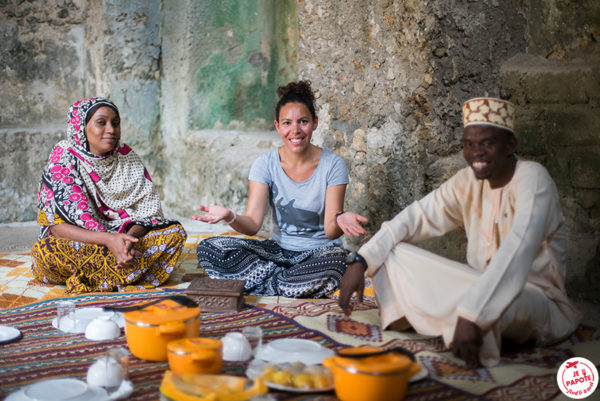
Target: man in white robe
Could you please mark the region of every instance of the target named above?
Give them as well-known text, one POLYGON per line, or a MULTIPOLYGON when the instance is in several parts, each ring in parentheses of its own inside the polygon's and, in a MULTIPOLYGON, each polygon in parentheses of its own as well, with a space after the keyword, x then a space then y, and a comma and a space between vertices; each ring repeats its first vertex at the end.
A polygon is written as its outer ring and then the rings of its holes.
POLYGON ((418 333, 443 337, 445 343, 455 355, 465 360, 469 367, 498 365, 502 337, 521 343, 533 338, 538 346, 562 340, 574 331, 581 319, 581 314, 567 297, 564 285, 565 273, 565 228, 557 191, 552 179, 544 167, 535 162, 517 159, 515 155, 516 139, 513 134, 514 106, 505 100, 490 98, 474 98, 463 104, 463 155, 469 165, 422 199, 414 202, 389 221, 384 222, 378 232, 359 249, 353 263, 349 265, 340 287, 339 304, 347 315, 351 314, 350 297, 356 291, 361 302, 365 274, 372 277, 375 292, 380 308, 382 326, 403 329, 412 326, 418 333), (431 237, 440 236, 463 225, 467 236, 467 264, 458 263, 411 245, 431 237))

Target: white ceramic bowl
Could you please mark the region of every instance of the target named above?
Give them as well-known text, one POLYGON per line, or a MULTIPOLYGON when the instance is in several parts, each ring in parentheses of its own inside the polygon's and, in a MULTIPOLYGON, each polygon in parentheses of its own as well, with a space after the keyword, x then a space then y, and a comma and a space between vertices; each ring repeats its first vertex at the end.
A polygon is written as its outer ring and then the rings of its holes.
POLYGON ((121 330, 118 324, 111 319, 110 316, 99 316, 91 321, 86 327, 85 331, 85 335, 87 339, 95 341, 99 341, 110 340, 117 338, 121 335, 121 330))
POLYGON ((242 333, 236 332, 227 333, 221 340, 222 344, 223 360, 228 361, 244 361, 249 360, 252 356, 252 348, 247 338, 242 333))

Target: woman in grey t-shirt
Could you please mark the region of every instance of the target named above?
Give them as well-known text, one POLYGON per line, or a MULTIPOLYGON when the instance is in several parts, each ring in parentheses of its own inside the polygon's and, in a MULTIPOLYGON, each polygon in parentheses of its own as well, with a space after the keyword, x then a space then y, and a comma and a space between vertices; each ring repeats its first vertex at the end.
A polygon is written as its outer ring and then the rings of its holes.
POLYGON ((222 206, 199 206, 198 209, 207 213, 193 218, 212 224, 223 220, 237 231, 247 235, 256 235, 263 223, 267 202, 272 206, 274 224, 272 238, 264 241, 223 236, 208 238, 199 243, 197 253, 200 264, 211 278, 246 279, 245 290, 248 294, 279 295, 290 297, 324 297, 336 290, 346 269, 346 253, 339 238, 343 234, 356 236, 366 233, 360 223, 368 219, 353 212, 342 212, 348 176, 344 161, 338 156, 311 143, 312 132, 317 128, 318 120, 315 112, 314 95, 308 81, 291 82, 277 90, 280 99, 276 106, 274 123, 284 145, 261 156, 253 163, 249 175, 249 197, 245 213, 241 216, 222 206))

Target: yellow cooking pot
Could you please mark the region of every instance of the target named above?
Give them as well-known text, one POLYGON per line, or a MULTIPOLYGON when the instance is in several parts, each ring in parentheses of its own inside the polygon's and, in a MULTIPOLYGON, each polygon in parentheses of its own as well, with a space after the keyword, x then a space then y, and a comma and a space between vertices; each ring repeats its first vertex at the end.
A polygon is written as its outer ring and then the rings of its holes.
POLYGON ((167 344, 172 341, 188 337, 198 337, 200 326, 200 308, 184 306, 168 298, 160 302, 141 309, 124 313, 126 338, 129 348, 133 355, 141 359, 152 361, 167 361, 167 344))
POLYGON ((217 339, 196 337, 198 338, 184 338, 170 342, 167 346, 169 366, 170 370, 175 372, 182 373, 216 374, 220 373, 222 365, 222 342, 217 339))
POLYGON ((330 369, 333 375, 336 395, 342 401, 401 401, 405 395, 409 379, 420 370, 420 366, 405 354, 396 352, 386 352, 383 348, 373 347, 356 347, 344 349, 336 355, 325 359, 322 364, 330 369), (362 356, 369 353, 376 354, 371 356, 362 356))

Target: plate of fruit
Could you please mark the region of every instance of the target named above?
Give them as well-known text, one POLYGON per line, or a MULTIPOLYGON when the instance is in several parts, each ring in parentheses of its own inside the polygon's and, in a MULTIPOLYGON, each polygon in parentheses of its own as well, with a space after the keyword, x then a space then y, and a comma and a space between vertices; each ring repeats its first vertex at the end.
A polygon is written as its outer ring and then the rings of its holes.
POLYGON ((270 389, 300 393, 313 393, 330 391, 334 389, 333 377, 329 369, 321 365, 307 365, 302 362, 285 363, 276 363, 268 362, 258 359, 254 359, 249 365, 246 371, 246 375, 252 379, 261 378, 270 389))

